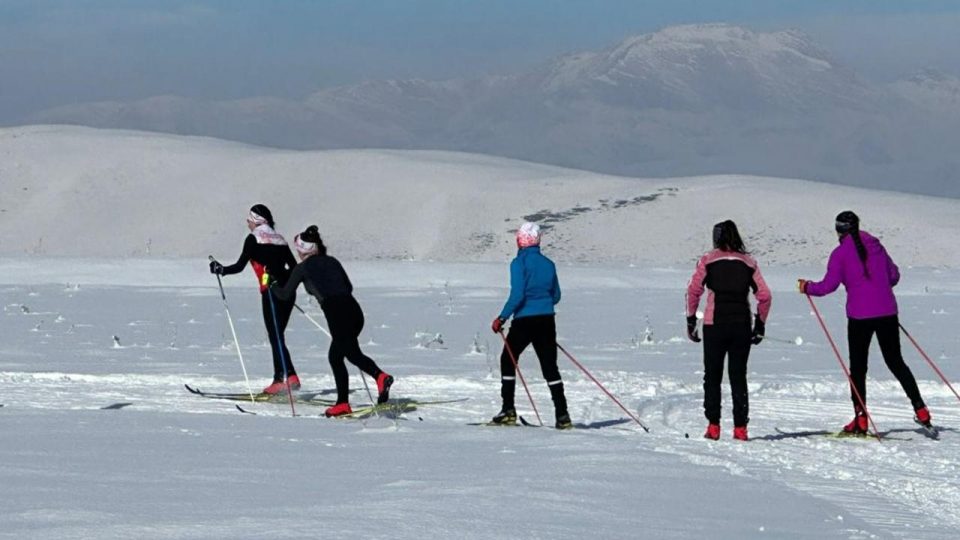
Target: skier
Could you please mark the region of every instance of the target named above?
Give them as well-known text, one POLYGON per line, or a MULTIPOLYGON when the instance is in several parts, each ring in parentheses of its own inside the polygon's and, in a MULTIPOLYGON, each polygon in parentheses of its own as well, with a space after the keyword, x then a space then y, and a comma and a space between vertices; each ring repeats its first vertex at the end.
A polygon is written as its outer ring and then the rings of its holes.
POLYGON ((224 266, 215 260, 210 262, 210 272, 219 275, 230 275, 240 273, 250 262, 259 284, 263 317, 272 352, 274 369, 273 382, 262 391, 266 394, 276 394, 284 390, 286 383, 293 390, 298 390, 301 384, 295 370, 283 336, 295 302, 295 295, 288 300, 272 299, 268 286, 270 279, 282 284, 286 282, 292 268, 296 266, 296 262, 285 240, 274 228, 275 224, 270 210, 264 204, 255 204, 250 210, 246 220, 250 234, 246 237, 240 257, 234 265, 224 266))
POLYGON ((687 333, 690 340, 700 342, 696 314, 702 293, 709 289, 703 323, 704 375, 704 410, 708 423, 704 438, 715 440, 720 438, 721 387, 725 357, 729 357, 728 372, 733 404, 734 427, 733 438, 744 441, 748 440, 749 406, 747 380, 747 366, 751 345, 758 345, 763 339, 772 298, 757 263, 748 253, 734 222, 729 220, 715 224, 712 232, 714 249, 701 257, 688 286, 686 297, 687 333), (748 295, 752 290, 757 302, 757 310, 751 331, 751 310, 748 295))
POLYGON ((542 372, 550 390, 555 409, 556 429, 568 429, 572 427, 564 392, 564 388, 557 364, 557 349, 554 305, 560 301, 561 293, 554 263, 540 252, 540 227, 534 223, 526 222, 517 230, 516 239, 518 254, 510 264, 510 294, 500 314, 492 322, 492 332, 501 333, 505 321, 512 316, 513 320, 506 338, 506 343, 501 355, 501 386, 502 410, 491 420, 492 424, 515 425, 517 417, 514 402, 516 372, 511 355, 518 360, 524 349, 532 343, 540 362, 542 372))
MULTIPOLYGON (((898 380, 912 404, 917 422, 929 427, 932 418, 920 394, 915 378, 903 359, 900 348, 898 309, 893 289, 900 280, 899 269, 878 239, 860 229, 860 219, 853 211, 843 211, 836 218, 835 227, 840 243, 831 253, 824 278, 818 282, 798 279, 798 288, 801 293, 817 297, 832 294, 842 283, 847 291, 846 311, 848 322, 849 367, 853 385, 865 404, 867 399, 865 386, 869 349, 873 334, 876 334, 886 365, 898 380)), ((854 419, 842 428, 845 433, 867 433, 868 419, 852 389, 854 419)))
POLYGON ((294 298, 298 286, 302 282, 308 292, 318 300, 327 320, 331 337, 328 358, 333 371, 337 390, 337 403, 324 411, 327 417, 340 416, 353 413, 349 403, 349 379, 344 357, 376 380, 378 392, 377 403, 385 403, 389 398, 389 391, 394 381, 393 377, 380 369, 375 362, 361 351, 358 339, 364 324, 364 316, 360 306, 352 294, 353 287, 342 265, 336 258, 329 256, 320 236, 316 225, 312 225, 295 237, 294 245, 302 262, 293 271, 285 284, 279 283, 270 289, 281 299, 294 298))

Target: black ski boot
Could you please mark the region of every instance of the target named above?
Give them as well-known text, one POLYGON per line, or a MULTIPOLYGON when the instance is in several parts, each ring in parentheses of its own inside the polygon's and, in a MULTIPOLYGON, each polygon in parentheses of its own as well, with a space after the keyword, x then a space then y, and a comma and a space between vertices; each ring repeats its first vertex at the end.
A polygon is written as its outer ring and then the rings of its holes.
POLYGON ((516 425, 517 419, 517 414, 515 408, 504 406, 498 414, 491 419, 490 424, 497 425, 516 425))
POLYGON ((556 416, 556 422, 555 427, 558 429, 571 429, 573 426, 569 415, 567 411, 567 403, 565 397, 563 382, 557 381, 549 386, 556 416))

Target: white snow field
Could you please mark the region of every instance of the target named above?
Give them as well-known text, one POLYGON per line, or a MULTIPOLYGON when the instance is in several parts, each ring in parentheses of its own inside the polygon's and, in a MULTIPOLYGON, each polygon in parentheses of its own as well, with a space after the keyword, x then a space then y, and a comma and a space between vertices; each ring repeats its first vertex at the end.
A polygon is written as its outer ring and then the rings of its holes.
MULTIPOLYGON (((960 381, 958 350, 960 202, 802 181, 732 175, 676 179, 622 178, 475 155, 441 152, 357 151, 295 152, 252 147, 210 139, 51 126, 0 129, 0 538, 644 538, 955 539, 960 522, 960 404, 905 339, 903 349, 941 433, 935 441, 915 426, 908 401, 873 349, 867 398, 884 440, 826 438, 849 420, 852 409, 842 372, 805 299, 793 290, 797 277, 819 278, 834 240, 834 214, 850 207, 861 215, 865 229, 881 236, 905 275, 897 289, 903 322, 952 381, 960 381), (295 312, 286 336, 310 403, 263 403, 242 405, 256 415, 241 414, 233 402, 190 395, 184 383, 209 391, 245 392, 247 388, 215 279, 207 271, 207 253, 232 262, 241 249, 246 210, 257 201, 269 204, 287 238, 313 221, 350 274, 368 321, 360 340, 366 352, 397 378, 394 400, 451 401, 364 419, 325 419, 316 399, 329 398, 334 385, 326 357, 328 338, 295 312), (713 222, 735 218, 775 292, 767 340, 753 351, 750 362, 751 442, 733 442, 729 416, 719 443, 703 440, 701 349, 685 339, 683 296, 694 262, 707 247, 713 222), (564 294, 558 313, 559 341, 651 429, 645 433, 567 359, 559 357, 575 429, 476 427, 499 409, 499 339, 488 327, 506 299, 513 230, 526 217, 547 225, 543 250, 557 261, 564 294)), ((266 385, 272 372, 254 279, 250 271, 225 278, 227 296, 254 391, 266 385)), ((551 425, 554 413, 536 361, 529 350, 520 360, 542 418, 551 425)), ((842 292, 817 302, 842 350, 846 347, 842 292)), ((356 371, 351 368, 354 405, 369 403, 356 371)), ((537 416, 518 390, 519 413, 534 423, 537 416)), ((300 304, 323 322, 317 307, 301 291, 300 304)))
MULTIPOLYGON (((414 262, 347 262, 368 320, 361 341, 366 351, 396 378, 393 399, 466 400, 363 420, 322 419, 322 406, 298 403, 295 418, 286 402, 243 405, 258 415, 242 415, 231 402, 194 396, 184 389, 185 382, 205 390, 243 392, 246 388, 216 283, 202 259, 101 262, 66 259, 5 259, 0 262, 0 404, 0 537, 19 538, 772 538, 953 538, 960 523, 960 404, 904 340, 904 350, 941 432, 939 441, 928 438, 912 423, 910 405, 874 350, 868 388, 871 411, 888 440, 833 439, 804 432, 839 429, 851 413, 847 384, 804 298, 792 291, 795 276, 815 276, 822 270, 766 269, 776 297, 766 340, 750 356, 751 442, 733 442, 728 416, 719 443, 703 440, 700 349, 684 339, 682 297, 691 268, 559 265, 564 294, 558 313, 559 341, 651 428, 646 434, 562 356, 560 362, 576 430, 469 426, 489 418, 499 407, 498 338, 487 327, 506 297, 506 265, 414 262)), ((945 270, 907 270, 899 290, 903 321, 952 380, 958 380, 956 317, 960 280, 945 270)), ((267 384, 271 370, 254 277, 249 272, 226 278, 228 299, 254 389, 267 384)), ((296 312, 286 335, 306 392, 332 392, 325 337, 296 312)), ((553 410, 535 359, 529 350, 520 360, 543 421, 552 422, 553 410)), ((843 347, 842 294, 818 302, 843 347)), ((354 405, 369 402, 355 370, 351 369, 354 405)), ((531 422, 536 417, 520 392, 517 407, 531 422)), ((301 294, 300 304, 323 321, 316 307, 301 294)))

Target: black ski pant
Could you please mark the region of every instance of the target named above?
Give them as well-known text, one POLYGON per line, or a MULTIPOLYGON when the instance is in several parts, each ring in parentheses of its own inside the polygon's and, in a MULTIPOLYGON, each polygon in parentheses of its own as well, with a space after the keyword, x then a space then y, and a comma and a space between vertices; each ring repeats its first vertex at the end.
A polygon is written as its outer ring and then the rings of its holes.
MULTIPOLYGON (((912 372, 904 361, 901 351, 898 315, 864 319, 848 318, 848 331, 850 371, 854 386, 866 404, 866 377, 868 366, 868 354, 873 334, 876 334, 882 355, 888 368, 900 383, 915 410, 925 406, 912 372)), ((856 412, 861 410, 857 399, 851 389, 851 397, 856 412)))
POLYGON ((286 346, 285 340, 283 336, 291 315, 296 299, 295 293, 290 300, 282 300, 268 290, 261 293, 263 319, 271 347, 273 360, 274 371, 273 380, 277 382, 283 382, 285 372, 288 377, 296 374, 289 351, 286 346), (276 312, 276 319, 273 317, 276 312))
POLYGON ((349 378, 344 359, 347 359, 365 373, 376 379, 382 372, 375 362, 361 351, 358 339, 364 325, 364 316, 360 306, 352 295, 325 298, 320 305, 326 318, 332 338, 328 353, 328 359, 334 375, 337 391, 337 403, 347 403, 349 395, 349 378))
POLYGON ((749 406, 747 380, 747 366, 751 345, 751 327, 749 321, 704 325, 703 330, 704 366, 703 388, 704 392, 704 410, 706 418, 710 424, 719 424, 721 416, 721 387, 725 359, 728 359, 728 374, 732 397, 734 426, 746 426, 749 421, 749 406))
POLYGON ((513 319, 506 339, 507 343, 502 352, 500 361, 501 371, 501 395, 503 402, 503 408, 515 408, 514 398, 516 385, 516 370, 510 352, 518 363, 521 354, 531 343, 540 362, 541 370, 550 390, 555 412, 557 417, 567 414, 567 405, 562 381, 557 364, 557 347, 555 319, 554 315, 538 315, 513 319))

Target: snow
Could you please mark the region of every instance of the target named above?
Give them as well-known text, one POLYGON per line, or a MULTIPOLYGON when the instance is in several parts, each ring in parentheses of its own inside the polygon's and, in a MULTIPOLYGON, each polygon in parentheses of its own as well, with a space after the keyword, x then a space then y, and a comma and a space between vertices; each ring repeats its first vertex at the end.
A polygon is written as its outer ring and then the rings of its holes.
MULTIPOLYGON (((246 391, 216 283, 200 258, 104 262, 16 257, 0 259, 0 434, 0 536, 75 538, 222 538, 226 537, 509 538, 950 538, 960 524, 959 403, 904 340, 904 352, 942 433, 937 442, 915 430, 908 401, 874 350, 868 384, 871 409, 879 428, 897 439, 883 442, 780 435, 779 431, 836 430, 852 411, 840 370, 804 299, 791 291, 795 277, 817 277, 822 268, 764 268, 776 296, 767 334, 786 342, 768 341, 754 349, 750 362, 751 442, 732 442, 728 417, 719 443, 702 440, 700 349, 683 338, 682 297, 692 266, 559 265, 564 297, 558 312, 559 341, 652 429, 645 434, 568 361, 560 358, 573 420, 595 429, 488 428, 465 425, 487 419, 499 406, 498 339, 487 326, 506 296, 506 263, 347 262, 368 322, 361 340, 366 351, 397 378, 393 398, 468 400, 424 407, 396 418, 333 421, 317 417, 323 408, 300 403, 293 419, 288 402, 247 405, 257 416, 239 414, 232 403, 187 394, 184 382, 210 391, 246 391), (443 335, 443 344, 422 345, 418 335, 443 335)), ((960 282, 950 270, 906 269, 898 290, 903 322, 952 380, 960 380, 953 304, 960 293, 960 282)), ((253 385, 265 385, 270 374, 269 353, 252 276, 227 277, 227 296, 253 385)), ((296 313, 286 337, 306 390, 330 392, 334 384, 326 360, 327 338, 296 313)), ((549 395, 530 351, 520 361, 542 416, 553 419, 549 395)), ((842 294, 817 301, 834 336, 844 343, 842 294)), ((352 367, 353 404, 368 401, 352 367)), ((534 417, 522 394, 517 395, 521 415, 534 417)), ((300 303, 323 323, 316 307, 301 294, 300 303)))

